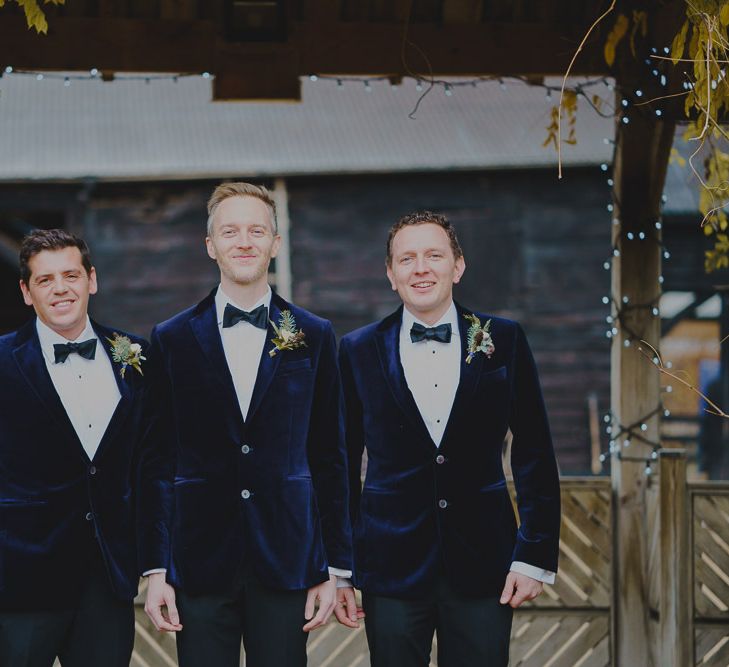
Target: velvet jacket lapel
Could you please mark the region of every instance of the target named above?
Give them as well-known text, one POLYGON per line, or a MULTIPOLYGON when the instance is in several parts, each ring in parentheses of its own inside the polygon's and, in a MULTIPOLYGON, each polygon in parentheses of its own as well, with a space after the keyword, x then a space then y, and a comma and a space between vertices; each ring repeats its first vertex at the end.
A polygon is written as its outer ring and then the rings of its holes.
POLYGON ((100 354, 102 350, 106 353, 110 361, 116 383, 120 393, 120 399, 104 434, 94 455, 94 460, 99 460, 111 441, 112 442, 128 415, 132 404, 132 390, 131 385, 133 381, 129 374, 138 372, 128 366, 124 379, 121 376, 120 371, 121 365, 113 360, 109 340, 113 338, 115 332, 92 321, 92 326, 98 338, 96 354, 100 354))
POLYGON ((447 443, 450 432, 463 416, 469 405, 471 397, 477 388, 478 380, 483 368, 485 355, 480 353, 475 355, 470 363, 466 363, 468 351, 468 331, 470 324, 464 315, 471 314, 456 303, 461 348, 460 367, 460 379, 452 407, 441 442, 441 447, 447 443))
POLYGON ((288 303, 273 292, 269 312, 269 320, 266 337, 259 363, 258 371, 249 408, 247 421, 250 421, 259 407, 278 368, 282 355, 281 351, 271 358, 269 351, 275 347, 271 340, 276 337, 271 322, 278 322, 282 311, 290 308, 288 303))
POLYGON ((198 304, 197 311, 190 321, 190 326, 206 360, 218 381, 224 400, 220 405, 228 408, 221 411, 231 433, 235 434, 238 430, 236 423, 238 419, 243 420, 234 385, 225 355, 219 330, 215 302, 216 288, 202 301, 198 304))
POLYGON ((41 404, 52 416, 59 425, 63 436, 76 444, 81 455, 88 460, 85 452, 69 419, 47 369, 37 332, 35 318, 20 329, 16 335, 16 346, 13 353, 20 372, 38 398, 41 404))
POLYGON ((391 391, 400 408, 407 416, 423 440, 435 448, 435 446, 411 392, 406 381, 400 357, 400 331, 402 322, 403 306, 381 322, 377 329, 376 336, 377 349, 384 374, 391 391))

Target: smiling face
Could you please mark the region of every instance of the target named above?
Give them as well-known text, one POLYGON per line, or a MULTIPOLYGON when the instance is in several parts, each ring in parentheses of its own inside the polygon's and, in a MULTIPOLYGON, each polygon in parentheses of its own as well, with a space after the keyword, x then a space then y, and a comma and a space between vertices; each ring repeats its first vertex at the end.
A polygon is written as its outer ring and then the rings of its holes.
POLYGON ((33 307, 38 318, 51 329, 69 340, 75 340, 83 331, 86 324, 89 296, 97 292, 97 286, 95 270, 92 266, 88 274, 83 265, 81 253, 77 247, 67 247, 57 250, 43 250, 32 256, 28 261, 30 275, 27 281, 19 281, 25 304, 33 307))
POLYGON ((223 200, 216 208, 212 222, 210 234, 205 240, 209 256, 217 262, 221 272, 221 282, 224 290, 230 294, 236 287, 263 288, 267 283, 267 273, 271 259, 277 255, 281 241, 280 236, 275 234, 269 208, 260 199, 250 196, 234 196, 223 200))
POLYGON ((441 226, 431 223, 424 223, 402 227, 392 239, 391 252, 391 261, 387 269, 387 275, 393 290, 397 291, 404 304, 411 313, 427 324, 433 324, 438 321, 451 305, 453 285, 459 282, 465 269, 465 262, 463 257, 456 258, 447 234, 441 226))

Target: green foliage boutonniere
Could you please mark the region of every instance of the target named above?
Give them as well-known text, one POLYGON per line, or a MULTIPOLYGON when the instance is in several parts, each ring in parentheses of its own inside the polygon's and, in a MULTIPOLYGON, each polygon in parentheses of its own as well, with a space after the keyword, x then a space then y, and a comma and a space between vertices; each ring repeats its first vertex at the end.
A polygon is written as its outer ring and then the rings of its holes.
POLYGON ((112 339, 107 338, 111 346, 112 358, 114 362, 121 364, 120 372, 121 378, 125 377, 126 368, 130 366, 143 375, 141 366, 141 362, 146 359, 141 353, 142 349, 140 344, 132 342, 127 336, 123 336, 115 332, 112 339))
POLYGON ((465 362, 470 363, 474 356, 479 352, 484 353, 489 359, 495 350, 495 348, 490 333, 490 326, 491 320, 487 320, 485 324, 482 326, 479 318, 472 314, 467 314, 463 316, 472 323, 468 330, 467 335, 468 353, 465 362))
POLYGON ((275 347, 269 351, 269 356, 274 357, 278 351, 293 350, 306 346, 304 340, 305 336, 304 332, 297 329, 296 322, 290 310, 283 310, 281 313, 278 326, 271 320, 269 320, 277 336, 271 340, 275 347))

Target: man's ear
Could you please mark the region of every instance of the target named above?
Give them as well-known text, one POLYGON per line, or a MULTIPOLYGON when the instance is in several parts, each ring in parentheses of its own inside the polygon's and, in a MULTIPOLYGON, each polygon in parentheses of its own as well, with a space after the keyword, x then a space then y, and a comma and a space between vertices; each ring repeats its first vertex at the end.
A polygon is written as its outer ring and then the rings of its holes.
POLYGON ((457 285, 460 281, 466 268, 465 260, 463 256, 462 256, 457 259, 456 258, 453 283, 457 285))
POLYGON ((28 306, 32 306, 33 304, 32 298, 28 287, 22 279, 19 282, 19 283, 24 302, 28 306))
POLYGON ((395 282, 394 283, 393 273, 389 264, 386 263, 386 273, 387 277, 391 284, 391 287, 393 291, 397 291, 397 288, 395 282))

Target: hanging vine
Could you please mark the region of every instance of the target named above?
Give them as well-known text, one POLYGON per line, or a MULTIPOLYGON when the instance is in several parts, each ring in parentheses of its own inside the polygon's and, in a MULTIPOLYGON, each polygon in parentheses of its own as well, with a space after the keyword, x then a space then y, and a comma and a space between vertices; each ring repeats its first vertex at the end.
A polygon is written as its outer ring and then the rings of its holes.
MULTIPOLYGON (((47 34, 48 29, 48 25, 45 13, 41 7, 38 0, 14 0, 17 4, 23 8, 28 26, 28 29, 35 29, 38 34, 47 34)), ((65 0, 43 0, 44 5, 52 4, 53 5, 60 5, 65 4, 65 0)), ((7 0, 0 0, 0 8, 5 6, 7 0)))

